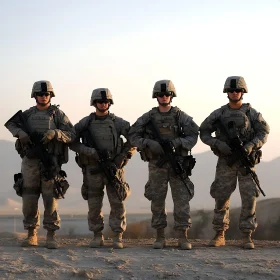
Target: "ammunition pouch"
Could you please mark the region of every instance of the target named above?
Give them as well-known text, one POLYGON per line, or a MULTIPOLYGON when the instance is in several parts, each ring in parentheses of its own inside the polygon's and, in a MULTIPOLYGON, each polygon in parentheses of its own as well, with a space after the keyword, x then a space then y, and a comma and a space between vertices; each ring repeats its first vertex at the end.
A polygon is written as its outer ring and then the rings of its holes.
POLYGON ((23 178, 22 173, 16 173, 18 174, 14 174, 14 183, 13 187, 15 190, 17 195, 21 197, 22 197, 23 187, 23 178))

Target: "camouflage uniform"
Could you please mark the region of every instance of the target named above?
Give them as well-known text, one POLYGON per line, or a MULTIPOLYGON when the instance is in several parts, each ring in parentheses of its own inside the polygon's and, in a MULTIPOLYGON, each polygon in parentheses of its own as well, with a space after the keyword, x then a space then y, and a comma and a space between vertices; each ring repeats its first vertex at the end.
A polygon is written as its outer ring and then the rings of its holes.
MULTIPOLYGON (((213 224, 214 231, 226 231, 229 227, 229 213, 230 197, 236 187, 237 179, 241 197, 242 205, 239 223, 240 230, 245 233, 255 231, 257 224, 255 211, 256 209, 256 199, 259 195, 259 191, 250 174, 247 174, 243 167, 241 166, 241 162, 237 160, 230 168, 226 163, 231 157, 231 155, 226 155, 220 152, 218 147, 221 143, 225 143, 229 140, 219 128, 215 126, 215 122, 219 119, 225 127, 229 127, 230 123, 235 122, 237 133, 244 145, 244 148, 249 147, 252 151, 251 156, 255 155, 257 150, 259 150, 266 141, 269 131, 269 127, 260 113, 259 113, 248 104, 244 104, 238 109, 232 109, 229 105, 225 105, 211 113, 202 123, 200 127, 200 136, 202 141, 211 147, 212 151, 218 156, 215 179, 211 186, 210 193, 215 200, 215 206, 213 224), (216 133, 215 138, 211 135, 214 131, 216 133)), ((228 83, 234 81, 238 83, 235 87, 243 89, 243 92, 247 92, 247 87, 243 78, 238 76, 228 77, 225 85, 224 92, 231 88, 228 83)))
MULTIPOLYGON (((129 138, 132 145, 137 147, 140 152, 142 160, 149 162, 149 179, 145 187, 145 197, 151 201, 152 221, 152 227, 158 230, 163 229, 167 226, 167 216, 165 208, 165 202, 169 182, 171 189, 172 197, 174 204, 174 230, 185 231, 191 227, 190 209, 189 202, 192 198, 194 193, 194 185, 187 176, 186 182, 192 193, 191 197, 186 187, 178 175, 177 176, 169 162, 167 162, 160 168, 156 165, 161 156, 154 154, 152 149, 147 144, 150 139, 158 141, 154 132, 149 123, 150 120, 153 119, 163 139, 179 143, 176 148, 176 157, 182 162, 184 158, 197 142, 198 134, 198 127, 191 117, 176 107, 172 107, 168 112, 160 112, 157 106, 140 117, 133 125, 129 133, 129 138)), ((155 88, 158 84, 163 85, 167 84, 167 90, 172 82, 168 80, 163 80, 156 83, 155 88)), ((172 91, 175 98, 176 96, 175 87, 172 91)))
MULTIPOLYGON (((46 179, 42 173, 42 163, 30 145, 21 145, 19 140, 17 140, 16 147, 23 158, 21 168, 23 179, 22 199, 23 203, 23 212, 24 218, 23 223, 26 230, 38 229, 40 225, 40 216, 38 206, 38 201, 41 192, 45 209, 44 213, 43 226, 46 230, 54 231, 60 229, 60 218, 57 209, 57 200, 54 196, 55 183, 53 179, 46 179)), ((75 133, 72 125, 67 116, 56 106, 50 105, 47 110, 40 111, 35 106, 23 112, 31 133, 39 133, 43 135, 50 130, 55 130, 55 136, 51 141, 44 145, 49 154, 54 155, 54 161, 59 172, 61 165, 68 161, 68 148, 65 144, 69 143, 74 139, 75 133)), ((23 129, 12 121, 9 121, 6 126, 14 137, 19 137, 23 129)), ((33 86, 40 84, 46 81, 38 81, 33 86)), ((59 174, 57 180, 61 181, 63 179, 59 174)), ((34 91, 32 91, 32 97, 34 97, 34 91)))
MULTIPOLYGON (((130 123, 111 113, 105 116, 97 116, 95 112, 89 116, 85 117, 74 126, 76 133, 76 140, 71 144, 70 148, 78 154, 77 161, 78 165, 82 168, 83 176, 82 197, 88 201, 89 212, 88 213, 88 220, 89 230, 94 232, 96 235, 104 229, 104 221, 102 211, 104 192, 104 187, 106 184, 106 190, 111 208, 109 219, 109 224, 113 232, 122 234, 126 229, 126 211, 124 202, 119 199, 114 188, 107 179, 105 175, 99 168, 98 159, 89 155, 84 152, 90 146, 86 143, 90 142, 84 134, 85 131, 91 131, 95 138, 97 147, 90 147, 100 151, 105 150, 110 154, 113 163, 116 158, 123 158, 123 164, 118 167, 116 176, 122 181, 125 181, 123 167, 131 157, 135 151, 128 141, 123 143, 121 136, 127 137, 130 127, 130 123), (82 138, 82 143, 79 142, 82 138)), ((112 101, 112 97, 109 89, 97 89, 93 91, 93 96, 91 102, 92 106, 96 100, 102 99, 99 93, 106 92, 105 97, 105 101, 107 98, 112 101)))

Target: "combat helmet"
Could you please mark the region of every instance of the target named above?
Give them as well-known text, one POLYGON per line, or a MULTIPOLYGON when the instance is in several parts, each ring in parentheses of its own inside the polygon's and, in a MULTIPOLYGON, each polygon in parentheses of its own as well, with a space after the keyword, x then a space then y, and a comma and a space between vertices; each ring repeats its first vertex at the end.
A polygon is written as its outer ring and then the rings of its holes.
POLYGON ((110 102, 110 104, 114 104, 113 102, 113 98, 111 93, 109 89, 107 88, 96 88, 98 89, 94 89, 92 93, 90 102, 90 106, 93 106, 95 101, 98 100, 109 100, 110 102))
POLYGON ((224 93, 228 92, 229 89, 236 88, 242 89, 244 93, 247 93, 248 91, 248 89, 245 81, 243 77, 241 76, 231 76, 226 79, 223 90, 224 93))
POLYGON ((36 81, 33 85, 31 94, 31 98, 34 98, 36 95, 36 93, 43 92, 49 92, 51 97, 53 97, 55 96, 52 85, 49 81, 45 80, 39 80, 41 81, 36 81))
POLYGON ((156 98, 157 93, 164 92, 172 92, 172 97, 177 97, 176 90, 174 86, 174 85, 171 80, 160 80, 155 83, 153 90, 152 98, 156 98))

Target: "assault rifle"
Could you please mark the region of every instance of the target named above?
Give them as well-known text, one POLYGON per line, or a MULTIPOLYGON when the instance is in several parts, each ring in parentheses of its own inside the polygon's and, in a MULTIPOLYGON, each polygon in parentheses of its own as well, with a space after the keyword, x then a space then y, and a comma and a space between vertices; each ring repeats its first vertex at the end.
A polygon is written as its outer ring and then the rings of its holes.
POLYGON ((86 145, 92 148, 95 148, 98 154, 99 160, 98 159, 99 168, 94 169, 90 170, 92 175, 97 174, 103 172, 105 175, 108 181, 113 187, 115 190, 116 194, 120 201, 123 201, 126 197, 128 195, 127 191, 129 188, 128 183, 124 182, 118 178, 117 173, 118 168, 117 167, 113 161, 111 154, 108 150, 104 150, 100 149, 97 143, 95 136, 92 131, 88 128, 82 133, 84 133, 84 137, 86 140, 86 145))
POLYGON ((234 121, 230 121, 228 124, 228 128, 222 123, 220 119, 216 120, 214 125, 218 128, 219 128, 222 133, 227 136, 228 140, 227 143, 231 149, 232 153, 231 157, 227 160, 227 164, 230 168, 238 159, 241 163, 242 166, 246 171, 248 175, 249 173, 256 184, 259 190, 262 194, 264 196, 266 196, 260 185, 260 183, 257 175, 254 170, 251 169, 254 167, 255 163, 251 157, 247 154, 244 148, 243 143, 238 134, 237 135, 236 125, 234 121))
POLYGON ((8 123, 12 122, 18 127, 22 129, 29 137, 31 141, 28 148, 27 153, 32 157, 36 157, 40 159, 41 165, 41 172, 44 177, 48 180, 54 179, 55 187, 56 185, 55 193, 57 197, 64 197, 59 181, 57 180, 57 176, 59 173, 62 177, 66 177, 65 171, 61 170, 58 164, 56 156, 49 154, 43 143, 41 141, 43 137, 42 133, 35 132, 31 132, 31 130, 28 124, 25 116, 21 110, 20 110, 4 124, 7 128, 8 123))
POLYGON ((187 183, 186 179, 191 175, 191 171, 193 168, 196 162, 192 155, 187 156, 186 158, 186 162, 185 166, 176 158, 177 156, 175 152, 175 148, 172 143, 171 141, 163 139, 157 126, 155 123, 154 118, 150 120, 152 130, 155 135, 156 138, 162 147, 164 151, 164 156, 156 163, 157 167, 161 168, 166 162, 170 163, 174 171, 180 178, 189 192, 190 196, 194 196, 193 195, 187 183), (186 167, 188 168, 183 168, 186 167))

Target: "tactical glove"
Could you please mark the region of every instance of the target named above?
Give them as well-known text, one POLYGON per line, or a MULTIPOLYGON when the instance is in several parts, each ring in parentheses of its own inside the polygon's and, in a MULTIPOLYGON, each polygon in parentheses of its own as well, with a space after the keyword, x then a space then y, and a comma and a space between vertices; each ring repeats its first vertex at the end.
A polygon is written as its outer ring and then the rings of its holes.
POLYGON ((248 143, 244 145, 244 149, 247 155, 251 154, 252 151, 254 147, 254 144, 251 142, 248 143))
POLYGON ((55 130, 48 130, 43 136, 42 140, 40 141, 44 144, 47 144, 48 143, 53 139, 55 138, 56 134, 55 130))
POLYGON ((156 155, 163 155, 164 153, 164 151, 162 147, 159 143, 159 142, 149 139, 147 139, 146 145, 150 148, 151 152, 156 155))
POLYGON ((26 133, 22 130, 21 129, 18 133, 18 137, 22 145, 24 146, 32 143, 27 133, 26 133))
POLYGON ((221 152, 222 154, 227 156, 232 154, 231 148, 227 145, 228 144, 222 141, 217 140, 215 144, 215 147, 219 150, 220 154, 221 152))
POLYGON ((174 146, 175 149, 180 146, 182 145, 181 139, 179 138, 177 138, 171 141, 173 146, 174 146))
POLYGON ((126 155, 120 154, 118 155, 114 158, 114 162, 118 169, 121 168, 122 168, 127 164, 129 160, 126 155))
POLYGON ((89 157, 91 157, 96 160, 99 160, 99 157, 97 152, 96 149, 85 146, 83 146, 81 150, 81 154, 83 154, 89 157))

